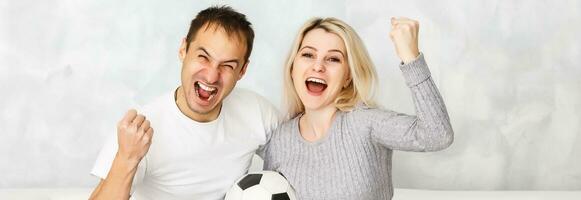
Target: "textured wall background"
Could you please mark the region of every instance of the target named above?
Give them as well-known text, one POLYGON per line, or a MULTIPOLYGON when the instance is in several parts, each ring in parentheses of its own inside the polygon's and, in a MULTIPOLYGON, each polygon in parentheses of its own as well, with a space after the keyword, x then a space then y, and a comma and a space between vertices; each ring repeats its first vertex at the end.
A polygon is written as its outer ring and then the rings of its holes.
MULTIPOLYGON (((581 189, 581 39, 581 2, 576 0, 550 1, 537 0, 489 1, 355 1, 291 1, 238 1, 226 2, 249 17, 257 34, 250 70, 239 86, 255 90, 279 106, 281 101, 280 81, 282 64, 297 29, 310 16, 333 16, 345 20, 359 32, 377 66, 381 84, 378 99, 386 108, 413 114, 411 98, 397 67, 398 60, 388 37, 390 16, 406 16, 420 20, 420 44, 447 105, 456 134, 455 143, 449 149, 436 153, 395 153, 393 175, 397 187, 444 189, 525 189, 559 190, 581 189)), ((98 181, 88 174, 105 137, 126 110, 178 85, 180 66, 177 53, 180 40, 187 32, 188 24, 194 14, 215 1, 110 1, 61 1, 1 0, 0 5, 0 187, 91 187, 98 181)))

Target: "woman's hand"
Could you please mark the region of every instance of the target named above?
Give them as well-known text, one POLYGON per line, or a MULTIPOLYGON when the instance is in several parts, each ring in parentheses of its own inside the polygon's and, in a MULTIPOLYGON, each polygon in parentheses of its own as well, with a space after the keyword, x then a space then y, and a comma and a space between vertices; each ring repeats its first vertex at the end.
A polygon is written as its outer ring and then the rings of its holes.
POLYGON ((390 37, 394 45, 397 54, 402 61, 406 64, 414 60, 419 56, 418 43, 419 22, 408 18, 402 17, 398 18, 392 17, 391 20, 391 25, 392 29, 390 33, 390 37))

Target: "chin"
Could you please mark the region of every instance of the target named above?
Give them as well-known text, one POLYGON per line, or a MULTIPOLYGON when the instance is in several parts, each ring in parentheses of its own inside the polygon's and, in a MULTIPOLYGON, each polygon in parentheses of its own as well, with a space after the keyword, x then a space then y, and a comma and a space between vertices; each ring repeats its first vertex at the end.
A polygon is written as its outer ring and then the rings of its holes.
POLYGON ((197 102, 197 101, 201 101, 200 100, 195 94, 191 95, 188 95, 188 99, 186 100, 189 108, 194 112, 200 114, 206 114, 211 112, 216 109, 217 106, 221 100, 220 97, 222 97, 217 95, 217 98, 214 99, 214 101, 207 105, 203 105, 197 102))
POLYGON ((302 101, 303 105, 306 110, 317 110, 326 107, 326 105, 325 105, 321 102, 310 100, 306 100, 308 101, 302 101), (304 103, 307 102, 309 103, 304 103))
POLYGON ((206 106, 202 106, 198 105, 195 103, 194 102, 192 106, 191 103, 188 107, 194 112, 198 114, 207 114, 213 111, 217 107, 216 105, 206 106))

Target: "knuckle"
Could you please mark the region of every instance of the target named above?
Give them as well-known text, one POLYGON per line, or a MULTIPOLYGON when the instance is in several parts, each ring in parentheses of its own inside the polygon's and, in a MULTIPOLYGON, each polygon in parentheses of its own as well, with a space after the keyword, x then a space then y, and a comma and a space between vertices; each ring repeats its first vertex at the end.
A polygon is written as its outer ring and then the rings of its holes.
POLYGON ((128 127, 129 126, 125 123, 119 123, 117 127, 118 129, 122 130, 126 130, 128 127))
POLYGON ((134 133, 137 132, 137 126, 135 125, 131 125, 127 127, 127 131, 134 133))

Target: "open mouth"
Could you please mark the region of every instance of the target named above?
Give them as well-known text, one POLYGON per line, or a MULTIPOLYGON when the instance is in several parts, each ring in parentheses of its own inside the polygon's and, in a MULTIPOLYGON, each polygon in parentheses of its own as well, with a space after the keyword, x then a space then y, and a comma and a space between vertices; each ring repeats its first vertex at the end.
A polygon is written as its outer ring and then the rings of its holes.
POLYGON ((204 84, 199 81, 196 81, 194 84, 196 96, 202 100, 203 101, 209 102, 210 101, 216 96, 218 89, 215 87, 209 86, 204 84))
POLYGON ((325 80, 319 78, 309 77, 311 78, 307 78, 307 79, 305 82, 307 89, 311 94, 318 95, 322 94, 327 87, 327 84, 325 80))

